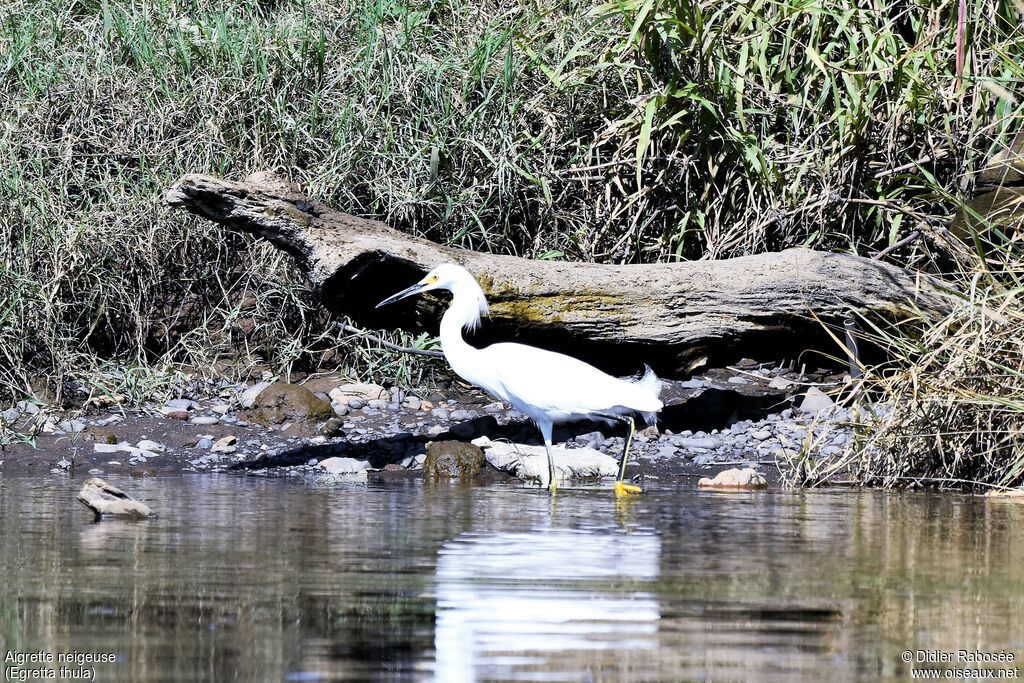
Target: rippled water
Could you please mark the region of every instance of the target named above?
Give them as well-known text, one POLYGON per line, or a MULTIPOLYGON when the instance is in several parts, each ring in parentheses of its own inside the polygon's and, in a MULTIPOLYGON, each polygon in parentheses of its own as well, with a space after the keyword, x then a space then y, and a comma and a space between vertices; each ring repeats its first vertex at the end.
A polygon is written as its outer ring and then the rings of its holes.
POLYGON ((0 477, 0 652, 111 653, 116 661, 94 665, 99 681, 258 680, 306 681, 388 679, 433 680, 904 680, 910 671, 903 650, 1002 650, 1024 656, 1024 505, 954 495, 821 491, 726 495, 664 486, 622 505, 605 490, 560 490, 555 500, 536 490, 505 486, 477 488, 418 483, 321 488, 290 480, 201 475, 110 481, 123 485, 161 514, 154 522, 95 522, 73 498, 80 479, 0 477))

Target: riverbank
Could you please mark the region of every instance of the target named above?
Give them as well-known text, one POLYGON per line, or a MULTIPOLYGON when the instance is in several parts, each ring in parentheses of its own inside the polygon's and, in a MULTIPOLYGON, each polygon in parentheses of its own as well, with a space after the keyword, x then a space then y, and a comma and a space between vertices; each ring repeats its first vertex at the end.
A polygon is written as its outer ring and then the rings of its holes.
MULTIPOLYGON (((77 474, 103 475, 120 472, 138 476, 175 472, 235 472, 251 474, 326 475, 322 462, 337 456, 366 462, 372 476, 420 476, 429 443, 452 440, 466 442, 484 436, 519 444, 540 444, 538 432, 524 415, 470 388, 454 383, 450 389, 414 392, 351 381, 338 373, 305 378, 301 383, 222 384, 210 395, 177 396, 130 411, 114 404, 82 411, 59 411, 23 402, 2 414, 30 439, 5 446, 0 453, 0 473, 77 474)), ((832 397, 840 398, 844 377, 824 370, 805 371, 744 361, 730 368, 711 371, 682 382, 666 380, 662 394, 666 404, 658 425, 640 430, 633 441, 630 474, 667 479, 704 477, 727 467, 751 467, 773 481, 794 468, 802 450, 810 445, 817 460, 835 457, 850 440, 849 411, 835 405, 832 397), (823 442, 814 434, 829 434, 823 442)), ((623 429, 582 422, 557 428, 555 442, 570 448, 590 447, 618 458, 623 446, 623 429)))

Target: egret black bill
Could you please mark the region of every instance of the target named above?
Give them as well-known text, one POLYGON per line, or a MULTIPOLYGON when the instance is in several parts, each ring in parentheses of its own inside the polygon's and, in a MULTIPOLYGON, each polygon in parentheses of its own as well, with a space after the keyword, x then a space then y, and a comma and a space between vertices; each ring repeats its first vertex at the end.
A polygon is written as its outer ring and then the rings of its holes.
POLYGON ((385 299, 377 304, 375 308, 379 308, 416 294, 422 290, 425 285, 422 283, 417 283, 385 299))

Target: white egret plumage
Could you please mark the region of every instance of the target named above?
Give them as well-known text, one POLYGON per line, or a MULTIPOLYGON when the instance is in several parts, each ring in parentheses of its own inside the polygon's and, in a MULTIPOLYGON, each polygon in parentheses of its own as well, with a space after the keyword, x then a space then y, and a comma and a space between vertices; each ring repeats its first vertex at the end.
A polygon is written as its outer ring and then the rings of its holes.
POLYGON ((659 396, 661 383, 649 367, 641 377, 631 380, 619 379, 571 356, 517 343, 497 343, 481 349, 469 345, 463 338, 463 329, 475 329, 488 309, 484 293, 471 273, 461 266, 447 263, 435 268, 417 283, 380 302, 378 307, 430 290, 443 289, 452 292, 452 300, 441 321, 440 338, 443 353, 452 368, 459 376, 530 417, 537 425, 543 437, 548 458, 549 487, 552 492, 556 489, 555 469, 551 451, 553 427, 555 423, 585 419, 605 421, 617 420, 626 424, 627 432, 615 487, 616 493, 639 492, 639 487, 625 483, 625 472, 634 429, 633 415, 638 412, 650 424, 663 406, 659 396))

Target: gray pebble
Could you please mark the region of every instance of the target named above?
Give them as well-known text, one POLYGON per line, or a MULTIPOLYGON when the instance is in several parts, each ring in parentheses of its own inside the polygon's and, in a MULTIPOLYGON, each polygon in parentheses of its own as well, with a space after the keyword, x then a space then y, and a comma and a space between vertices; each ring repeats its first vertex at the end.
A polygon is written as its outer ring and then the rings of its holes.
POLYGON ((672 441, 678 448, 693 449, 715 449, 719 444, 715 439, 707 438, 699 438, 675 437, 672 441))
POLYGON ((354 410, 358 410, 362 409, 365 405, 364 401, 357 399, 350 399, 348 402, 348 407, 354 410))

